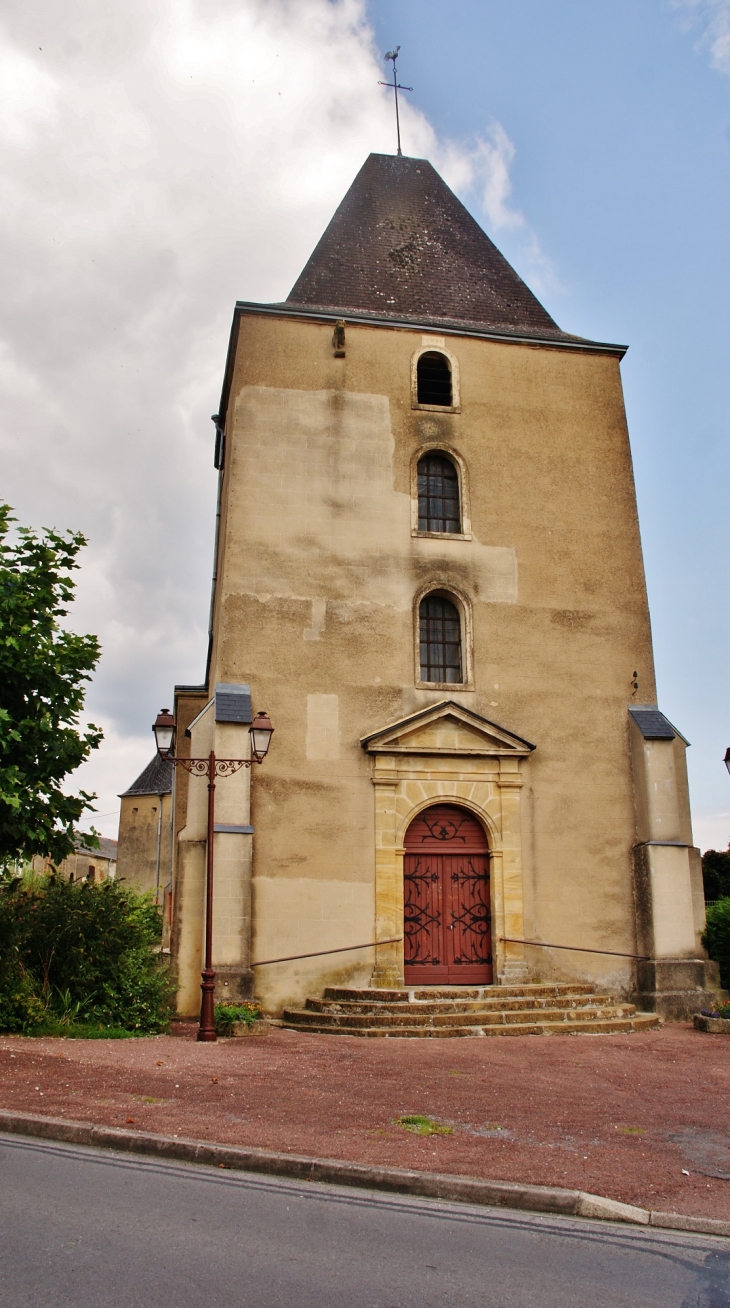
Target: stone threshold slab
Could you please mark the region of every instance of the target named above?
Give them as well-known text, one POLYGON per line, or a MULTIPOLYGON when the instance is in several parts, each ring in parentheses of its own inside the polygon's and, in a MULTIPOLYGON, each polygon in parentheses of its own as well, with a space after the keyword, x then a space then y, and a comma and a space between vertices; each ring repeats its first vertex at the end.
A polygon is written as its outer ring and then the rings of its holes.
POLYGON ((375 1166, 210 1143, 41 1116, 0 1110, 0 1132, 230 1169, 302 1180, 364 1188, 457 1202, 628 1223, 730 1238, 730 1221, 651 1211, 600 1196, 575 1190, 375 1166))

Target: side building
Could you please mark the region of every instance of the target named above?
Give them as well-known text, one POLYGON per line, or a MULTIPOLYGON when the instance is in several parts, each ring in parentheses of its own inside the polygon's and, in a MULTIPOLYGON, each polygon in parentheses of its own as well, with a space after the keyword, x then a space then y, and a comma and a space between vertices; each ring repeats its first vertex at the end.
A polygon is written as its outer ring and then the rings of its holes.
POLYGON ((172 864, 172 763, 156 755, 121 797, 117 863, 117 877, 136 888, 153 894, 157 903, 163 904, 166 890, 169 898, 172 864))

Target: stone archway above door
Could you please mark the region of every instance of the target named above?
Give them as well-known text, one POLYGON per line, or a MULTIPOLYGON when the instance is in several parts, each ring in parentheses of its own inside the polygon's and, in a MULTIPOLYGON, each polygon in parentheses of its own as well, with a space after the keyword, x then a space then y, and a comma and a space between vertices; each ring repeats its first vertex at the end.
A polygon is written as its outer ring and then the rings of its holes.
MULTIPOLYGON (((373 782, 375 789, 375 875, 376 939, 385 939, 404 934, 403 874, 406 830, 419 813, 436 802, 452 802, 474 812, 488 833, 492 885, 493 953, 496 975, 500 982, 522 981, 526 975, 523 945, 504 944, 503 936, 524 938, 521 791, 523 783, 522 766, 536 746, 453 701, 445 700, 361 738, 361 745, 373 758, 373 782)), ((379 946, 371 984, 380 987, 400 987, 404 985, 403 943, 379 946)))

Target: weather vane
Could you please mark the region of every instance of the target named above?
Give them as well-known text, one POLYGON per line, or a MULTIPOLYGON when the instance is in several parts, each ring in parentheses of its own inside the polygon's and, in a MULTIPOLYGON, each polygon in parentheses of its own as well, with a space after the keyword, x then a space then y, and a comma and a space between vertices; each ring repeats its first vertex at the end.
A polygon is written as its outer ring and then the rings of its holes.
POLYGON ((394 90, 397 134, 397 155, 402 156, 399 119, 398 90, 413 91, 413 87, 402 86, 397 81, 397 77, 396 62, 400 48, 399 44, 391 51, 385 54, 384 59, 393 63, 393 83, 379 81, 379 85, 389 87, 394 90))

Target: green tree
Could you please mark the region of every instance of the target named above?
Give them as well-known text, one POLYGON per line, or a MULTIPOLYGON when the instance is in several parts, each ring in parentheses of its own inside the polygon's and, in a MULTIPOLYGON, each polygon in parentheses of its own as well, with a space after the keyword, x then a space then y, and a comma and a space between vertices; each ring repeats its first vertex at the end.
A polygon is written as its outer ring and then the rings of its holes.
POLYGON ((730 848, 726 851, 707 850, 702 857, 702 866, 705 901, 716 901, 722 898, 730 897, 730 848))
POLYGON ((722 987, 730 989, 730 898, 722 898, 719 902, 707 909, 707 922, 706 929, 702 936, 702 942, 710 957, 719 963, 722 987))
POLYGON ((0 503, 0 868, 13 860, 40 854, 58 863, 73 851, 78 834, 76 824, 95 796, 82 791, 70 796, 61 789, 65 777, 80 765, 101 742, 102 732, 91 724, 85 732, 78 731, 78 716, 83 708, 85 685, 98 661, 101 649, 95 635, 77 636, 60 626, 74 593, 73 571, 79 566, 75 560, 86 539, 79 533, 35 532, 25 527, 13 532, 10 506, 0 503))

